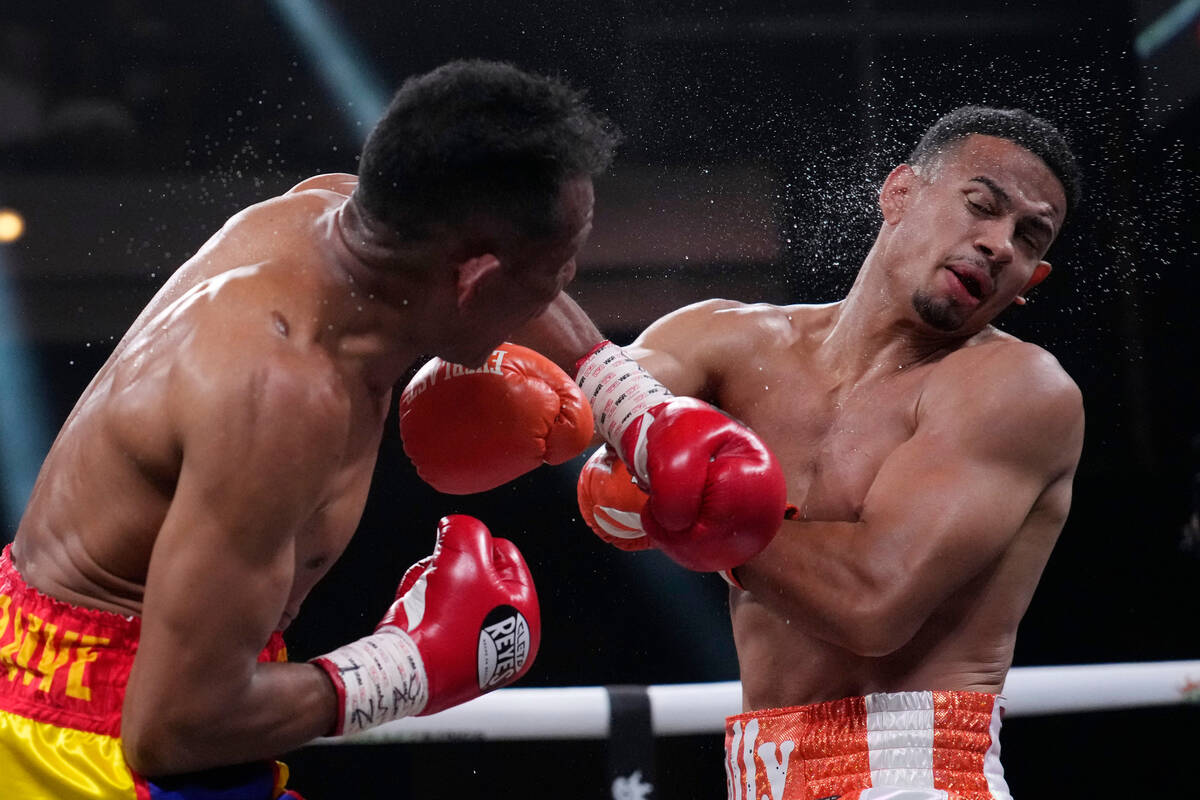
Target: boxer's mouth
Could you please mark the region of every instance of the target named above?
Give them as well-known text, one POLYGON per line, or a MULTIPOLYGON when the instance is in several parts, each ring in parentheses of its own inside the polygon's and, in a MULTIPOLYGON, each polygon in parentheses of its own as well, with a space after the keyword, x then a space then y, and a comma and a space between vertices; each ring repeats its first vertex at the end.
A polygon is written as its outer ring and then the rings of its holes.
POLYGON ((948 265, 947 269, 952 272, 970 295, 979 301, 985 299, 993 291, 993 282, 989 273, 976 265, 964 262, 957 262, 948 265))

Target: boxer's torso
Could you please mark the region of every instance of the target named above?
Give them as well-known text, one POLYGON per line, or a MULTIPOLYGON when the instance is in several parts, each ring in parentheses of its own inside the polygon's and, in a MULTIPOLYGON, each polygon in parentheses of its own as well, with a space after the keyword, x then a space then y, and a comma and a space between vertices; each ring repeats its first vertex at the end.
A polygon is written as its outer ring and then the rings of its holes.
MULTIPOLYGON (((917 431, 920 397, 934 381, 939 388, 990 348, 1004 347, 1015 340, 989 327, 958 349, 899 368, 878 369, 875 364, 852 364, 831 359, 822 347, 834 318, 836 306, 744 306, 731 315, 738 335, 723 340, 744 342, 744 352, 723 354, 715 372, 721 376, 708 398, 759 433, 779 459, 787 477, 789 501, 799 507, 802 521, 857 521, 867 493, 886 458, 917 431)), ((885 657, 866 657, 804 633, 794 621, 782 618, 749 592, 732 592, 732 618, 747 709, 786 707, 884 691, 940 689, 999 692, 1010 664, 1016 631, 1057 535, 1058 526, 1044 519, 1036 505, 1009 547, 994 564, 944 601, 909 643, 885 657)), ((779 536, 801 535, 796 524, 785 522, 779 536)))
POLYGON ((179 416, 195 398, 172 395, 206 385, 205 374, 180 375, 189 370, 222 373, 212 384, 237 387, 241 370, 252 385, 256 368, 273 363, 301 372, 316 388, 336 394, 346 417, 344 453, 296 540, 294 583, 281 626, 290 622, 303 599, 344 548, 360 519, 390 398, 390 387, 374 387, 362 373, 355 355, 356 339, 370 334, 369 325, 357 327, 336 304, 344 277, 332 266, 340 256, 333 218, 346 189, 332 181, 325 190, 288 194, 251 208, 234 218, 165 284, 132 326, 77 402, 45 461, 14 545, 14 560, 28 582, 39 590, 74 604, 126 614, 140 614, 143 586, 156 535, 168 511, 183 462, 179 416))

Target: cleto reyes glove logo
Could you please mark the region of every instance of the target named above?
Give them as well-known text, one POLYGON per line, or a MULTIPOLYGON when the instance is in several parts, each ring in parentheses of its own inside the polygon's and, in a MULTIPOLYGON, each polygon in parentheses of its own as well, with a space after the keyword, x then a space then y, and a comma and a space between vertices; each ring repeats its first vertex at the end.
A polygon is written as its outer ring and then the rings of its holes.
POLYGON ((494 608, 485 618, 479 635, 477 652, 478 664, 478 683, 481 691, 488 691, 512 680, 525 664, 529 656, 530 644, 529 626, 524 616, 512 606, 502 605, 494 608))

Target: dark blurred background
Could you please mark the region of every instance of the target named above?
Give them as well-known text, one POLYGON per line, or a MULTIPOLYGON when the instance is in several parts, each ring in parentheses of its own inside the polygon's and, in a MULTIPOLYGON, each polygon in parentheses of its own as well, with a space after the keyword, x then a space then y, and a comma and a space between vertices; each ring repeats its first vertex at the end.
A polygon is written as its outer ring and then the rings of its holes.
MULTIPOLYGON (((628 136, 612 174, 599 181, 596 226, 572 292, 619 344, 666 311, 707 296, 771 302, 832 301, 846 291, 879 226, 873 193, 934 119, 962 103, 1020 106, 1058 123, 1086 167, 1087 201, 1050 254, 1057 270, 1026 307, 1007 311, 1000 326, 1049 348, 1083 387, 1089 428, 1072 514, 1020 633, 1017 666, 1197 658, 1200 537, 1194 532, 1200 459, 1200 213, 1200 3, 1187 0, 1076 3, 996 2, 951 9, 940 0, 505 2, 427 2, 110 0, 89 4, 51 1, 0 6, 0 207, 22 215, 24 234, 0 247, 0 449, 5 537, 11 537, 41 455, 82 389, 152 292, 232 213, 320 171, 356 171, 356 154, 381 105, 403 78, 459 57, 497 58, 569 79, 628 136)), ((736 680, 724 585, 718 578, 686 573, 654 554, 627 555, 604 547, 579 520, 573 494, 578 462, 472 498, 442 496, 417 481, 394 433, 388 433, 360 532, 288 634, 293 658, 313 656, 372 629, 406 566, 429 552, 437 519, 450 511, 475 514, 521 545, 543 600, 544 645, 525 687, 736 680)), ((290 756, 294 787, 311 797, 608 797, 603 742, 545 742, 309 747, 290 756)), ((1012 719, 1002 738, 1009 784, 1018 798, 1147 796, 1184 787, 1199 721, 1194 705, 1161 709, 1012 719)), ((655 798, 724 798, 720 736, 660 739, 655 798)), ((0 210, 0 237, 14 225, 0 210)))

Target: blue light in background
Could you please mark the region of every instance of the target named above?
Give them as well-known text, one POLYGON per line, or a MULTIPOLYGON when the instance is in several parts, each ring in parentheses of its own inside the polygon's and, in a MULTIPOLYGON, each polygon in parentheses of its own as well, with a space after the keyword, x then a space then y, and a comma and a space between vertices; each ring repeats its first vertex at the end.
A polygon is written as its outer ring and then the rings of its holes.
POLYGON ((353 43, 343 32, 340 24, 328 8, 315 0, 272 0, 289 29, 293 32, 309 56, 312 64, 336 100, 356 142, 360 144, 382 114, 390 98, 353 43))
POLYGON ((35 361, 24 339, 9 280, 10 262, 5 246, 0 245, 0 485, 4 515, 4 529, 0 534, 0 541, 9 542, 15 532, 51 440, 46 411, 47 402, 35 361))
POLYGON ((1138 56, 1144 60, 1152 56, 1155 52, 1180 33, 1200 15, 1200 0, 1182 0, 1135 36, 1134 48, 1138 56))

